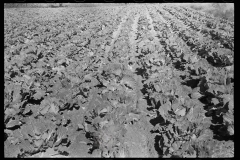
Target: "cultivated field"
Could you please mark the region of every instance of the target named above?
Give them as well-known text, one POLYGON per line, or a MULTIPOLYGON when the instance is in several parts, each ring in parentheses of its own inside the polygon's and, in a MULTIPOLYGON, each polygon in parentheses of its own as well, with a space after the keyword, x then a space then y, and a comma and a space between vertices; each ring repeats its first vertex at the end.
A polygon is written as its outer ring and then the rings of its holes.
POLYGON ((206 14, 187 7, 168 4, 140 4, 138 5, 89 7, 73 8, 14 8, 4 9, 4 78, 5 82, 4 95, 4 151, 5 157, 16 157, 20 158, 33 157, 181 157, 234 157, 234 106, 233 102, 234 76, 234 23, 223 19, 218 19, 206 14))

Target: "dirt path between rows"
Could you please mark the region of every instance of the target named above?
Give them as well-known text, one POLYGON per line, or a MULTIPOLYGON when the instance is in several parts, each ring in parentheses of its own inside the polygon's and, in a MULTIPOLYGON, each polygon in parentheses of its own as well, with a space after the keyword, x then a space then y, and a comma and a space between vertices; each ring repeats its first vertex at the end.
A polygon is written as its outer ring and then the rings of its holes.
MULTIPOLYGON (((150 130, 147 126, 151 126, 151 125, 148 118, 143 118, 142 116, 142 119, 139 123, 132 126, 131 125, 127 125, 126 127, 127 131, 124 144, 125 144, 125 148, 127 148, 128 152, 127 156, 133 158, 148 158, 153 157, 157 158, 158 156, 156 151, 155 153, 153 137, 152 138, 150 134, 150 130)), ((136 57, 137 47, 137 39, 136 41, 138 30, 138 26, 139 18, 142 16, 148 17, 149 20, 150 18, 151 28, 151 34, 153 34, 153 36, 157 36, 154 30, 153 29, 151 18, 148 13, 144 11, 144 8, 139 9, 141 10, 136 11, 134 16, 133 18, 133 22, 132 26, 131 31, 129 34, 129 41, 131 48, 131 55, 130 57, 134 58, 135 55, 136 57)))
POLYGON ((136 49, 136 40, 137 34, 136 36, 137 30, 139 17, 140 17, 139 13, 138 12, 134 18, 134 21, 132 26, 131 33, 129 35, 129 41, 131 48, 131 54, 132 56, 135 55, 136 49))
POLYGON ((123 24, 125 23, 129 15, 130 11, 129 10, 123 18, 122 18, 121 22, 118 27, 116 31, 114 31, 112 36, 113 38, 111 42, 109 47, 107 47, 105 53, 108 58, 108 53, 113 49, 115 41, 116 41, 118 37, 121 32, 123 24))
POLYGON ((149 21, 150 27, 149 25, 151 35, 154 37, 154 41, 157 41, 158 40, 156 36, 157 36, 157 35, 154 29, 153 22, 153 21, 149 13, 148 8, 146 8, 145 14, 146 16, 149 21))

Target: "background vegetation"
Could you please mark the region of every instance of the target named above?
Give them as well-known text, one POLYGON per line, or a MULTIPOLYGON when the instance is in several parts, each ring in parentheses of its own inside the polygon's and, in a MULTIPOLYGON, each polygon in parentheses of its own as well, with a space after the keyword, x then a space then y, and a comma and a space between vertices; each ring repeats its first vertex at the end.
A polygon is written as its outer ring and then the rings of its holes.
POLYGON ((181 3, 183 4, 178 4, 176 5, 181 5, 188 6, 193 9, 211 14, 215 17, 220 18, 222 18, 233 22, 234 20, 234 3, 181 3))
MULTIPOLYGON (((234 4, 232 3, 181 3, 175 5, 185 5, 191 7, 191 8, 196 10, 205 12, 209 14, 211 14, 215 17, 222 18, 230 21, 234 21, 234 4)), ((54 8, 61 7, 91 7, 102 6, 106 6, 106 4, 106 3, 4 3, 4 8, 13 8, 32 7, 41 7, 39 8, 46 7, 50 7, 54 8)), ((107 6, 108 5, 112 6, 113 5, 125 5, 125 3, 107 3, 107 6)))
POLYGON ((59 7, 91 7, 104 6, 108 5, 106 6, 119 5, 124 5, 124 3, 106 3, 108 4, 104 3, 4 3, 4 8, 21 8, 25 7, 29 8, 36 7, 40 8, 45 7, 43 8, 48 7, 56 8, 59 7))

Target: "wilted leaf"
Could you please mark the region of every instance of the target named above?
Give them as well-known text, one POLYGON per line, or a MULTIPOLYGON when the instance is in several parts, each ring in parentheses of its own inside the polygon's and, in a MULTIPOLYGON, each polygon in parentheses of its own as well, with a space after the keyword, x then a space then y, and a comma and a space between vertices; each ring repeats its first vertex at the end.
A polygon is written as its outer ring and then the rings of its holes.
POLYGON ((98 114, 100 115, 101 113, 105 113, 109 111, 107 110, 109 109, 105 108, 101 110, 101 112, 100 110, 98 114))
POLYGON ((127 122, 135 120, 137 121, 140 119, 140 115, 135 114, 131 113, 130 112, 127 116, 126 114, 126 121, 129 121, 127 122))
POLYGON ((233 110, 234 109, 234 105, 233 100, 234 99, 230 100, 228 106, 229 110, 233 110))
POLYGON ((28 80, 32 79, 31 78, 31 77, 27 75, 24 75, 22 76, 28 80))
POLYGON ((176 142, 175 141, 172 145, 172 146, 175 151, 179 149, 179 144, 176 142))
POLYGON ((40 89, 37 89, 35 90, 36 92, 33 96, 35 100, 38 100, 42 98, 45 94, 45 92, 40 89))
POLYGON ((41 157, 50 157, 59 153, 53 149, 55 148, 49 148, 44 152, 43 152, 38 156, 41 157))
POLYGON ((57 114, 59 110, 59 107, 55 105, 53 103, 49 106, 51 106, 49 110, 49 112, 51 112, 55 114, 57 114))
POLYGON ((46 107, 45 105, 43 109, 41 109, 40 113, 43 115, 47 113, 49 110, 50 106, 48 104, 46 107))
POLYGON ((19 120, 11 120, 7 123, 6 128, 12 128, 13 127, 21 124, 19 120))
POLYGON ((48 138, 50 134, 49 134, 45 132, 45 133, 40 137, 44 140, 48 138))
POLYGON ((192 63, 198 62, 198 60, 197 55, 192 56, 190 58, 192 63))
POLYGON ((205 129, 207 130, 204 130, 202 134, 199 136, 197 140, 200 141, 211 139, 213 138, 213 132, 209 129, 205 129))
POLYGON ((19 142, 19 138, 15 137, 8 137, 8 139, 7 139, 11 144, 15 145, 19 142))
POLYGON ((5 111, 6 116, 10 115, 14 115, 18 112, 14 109, 12 108, 7 108, 5 111))
POLYGON ((122 71, 120 70, 122 69, 118 69, 114 71, 114 74, 118 75, 119 76, 120 76, 122 71))
POLYGON ((14 89, 13 99, 12 102, 16 102, 16 101, 20 100, 21 96, 21 91, 20 86, 15 86, 14 89))
POLYGON ((194 133, 191 137, 192 140, 196 140, 196 138, 197 138, 195 134, 194 133))
POLYGON ((224 121, 225 121, 230 124, 232 124, 234 121, 234 117, 232 113, 227 112, 227 113, 223 115, 223 117, 224 121))
POLYGON ((94 124, 99 124, 103 119, 98 116, 99 117, 93 118, 95 119, 91 122, 94 124))
POLYGON ((233 95, 225 94, 224 94, 220 97, 225 98, 223 99, 227 102, 231 100, 232 98, 233 100, 233 95))
POLYGON ((161 90, 161 88, 157 85, 155 84, 154 86, 157 92, 160 92, 161 90))
POLYGON ((171 106, 167 103, 163 104, 161 107, 160 105, 159 111, 160 115, 166 120, 166 116, 164 115, 168 114, 168 112, 171 108, 171 106))
POLYGON ((40 139, 41 140, 35 140, 34 144, 38 147, 40 147, 42 144, 44 140, 40 139))
POLYGON ((173 106, 171 106, 173 111, 177 111, 175 110, 181 105, 177 102, 176 102, 171 105, 173 106))
POLYGON ((234 135, 234 126, 233 125, 229 125, 228 127, 228 131, 230 135, 234 135))
POLYGON ((180 116, 184 116, 186 113, 186 108, 182 108, 184 109, 181 109, 176 112, 175 113, 180 116))
POLYGON ((188 60, 190 56, 191 55, 185 54, 184 55, 183 59, 187 61, 188 61, 188 60))
POLYGON ((219 103, 218 99, 216 98, 212 98, 212 103, 215 105, 219 103))
POLYGON ((99 124, 101 128, 106 125, 109 121, 106 120, 99 123, 99 124))
POLYGON ((198 99, 203 96, 198 92, 195 92, 191 94, 191 97, 194 99, 198 99))

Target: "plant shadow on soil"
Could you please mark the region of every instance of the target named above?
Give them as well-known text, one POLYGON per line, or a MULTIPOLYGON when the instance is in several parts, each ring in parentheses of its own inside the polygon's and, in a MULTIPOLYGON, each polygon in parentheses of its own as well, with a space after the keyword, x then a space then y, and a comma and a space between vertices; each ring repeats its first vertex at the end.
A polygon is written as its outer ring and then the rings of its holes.
POLYGON ((204 104, 205 104, 204 109, 204 110, 208 111, 205 114, 206 117, 211 117, 212 119, 212 123, 213 123, 210 127, 210 128, 213 132, 214 135, 213 138, 214 139, 221 141, 230 141, 228 140, 234 141, 234 135, 229 135, 227 130, 227 126, 223 124, 223 115, 219 115, 219 113, 226 113, 228 109, 227 104, 223 107, 221 106, 224 104, 214 105, 214 107, 218 107, 217 108, 216 110, 211 110, 211 108, 213 108, 213 104, 207 100, 207 99, 216 97, 211 93, 209 92, 205 92, 205 96, 204 96, 200 98, 199 97, 199 101, 204 104))
POLYGON ((183 63, 179 62, 181 61, 177 61, 172 63, 174 66, 174 68, 178 69, 176 70, 184 71, 185 69, 183 63))
MULTIPOLYGON (((157 135, 156 137, 155 135, 154 142, 154 147, 159 157, 162 157, 163 153, 162 149, 161 149, 159 144, 163 142, 160 141, 162 141, 161 136, 157 135)), ((162 125, 166 124, 165 123, 163 118, 160 115, 155 118, 150 120, 150 123, 154 126, 159 123, 162 125)), ((156 109, 160 107, 160 102, 155 105, 155 107, 151 106, 153 105, 150 97, 149 96, 145 96, 144 98, 147 102, 148 107, 149 106, 148 110, 156 109)), ((136 74, 141 76, 143 77, 147 77, 146 74, 147 70, 144 66, 144 68, 137 68, 135 72, 136 74)), ((149 92, 147 92, 147 87, 149 87, 145 84, 144 83, 142 90, 141 88, 141 93, 142 91, 143 95, 145 95, 149 92)))
POLYGON ((136 69, 135 73, 140 76, 147 78, 146 74, 147 76, 146 72, 147 74, 147 70, 144 66, 144 68, 136 68, 136 69))
POLYGON ((157 152, 159 157, 162 157, 160 156, 164 154, 163 153, 162 149, 161 149, 159 144, 161 140, 161 136, 157 135, 155 138, 155 140, 154 147, 157 152))
POLYGON ((182 83, 182 84, 192 88, 192 89, 197 87, 200 81, 200 79, 189 79, 191 80, 187 80, 187 81, 182 83))

